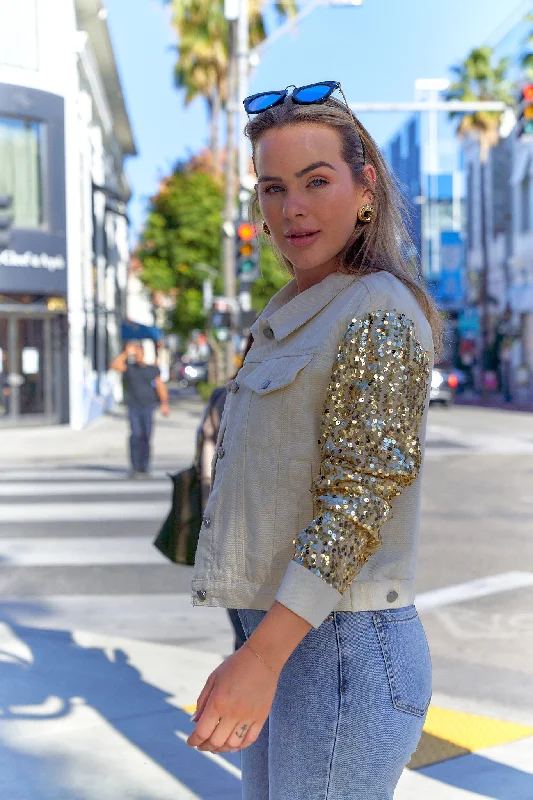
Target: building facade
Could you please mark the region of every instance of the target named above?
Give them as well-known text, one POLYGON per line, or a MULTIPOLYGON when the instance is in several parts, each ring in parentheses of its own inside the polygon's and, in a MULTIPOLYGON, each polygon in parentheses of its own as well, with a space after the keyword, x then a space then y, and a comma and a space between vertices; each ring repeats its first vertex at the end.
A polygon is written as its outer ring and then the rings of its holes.
POLYGON ((0 195, 11 197, 13 220, 10 242, 0 252, 0 425, 68 423, 79 429, 121 397, 120 381, 109 370, 109 363, 120 348, 120 324, 124 315, 129 255, 126 205, 131 193, 124 172, 124 157, 136 154, 106 21, 106 13, 100 0, 20 0, 0 5, 0 195))
MULTIPOLYGON (((415 250, 415 258, 420 262, 422 273, 441 309, 446 312, 447 322, 443 360, 454 361, 458 344, 458 321, 463 303, 464 287, 464 260, 465 254, 464 237, 466 222, 464 158, 456 138, 454 128, 446 114, 429 110, 412 114, 384 148, 384 153, 398 180, 407 205, 411 236, 415 250)), ((443 91, 450 85, 447 80, 419 79, 415 85, 415 100, 422 102, 441 100, 443 91)))
MULTIPOLYGON (((477 336, 486 305, 488 347, 478 379, 479 386, 483 378, 482 371, 490 373, 491 386, 500 390, 506 400, 533 405, 533 135, 523 135, 520 125, 512 112, 506 112, 501 123, 499 144, 490 150, 486 164, 481 163, 479 143, 476 139, 465 139, 463 143, 467 175, 467 202, 468 208, 466 290, 467 311, 477 318, 477 336), (483 291, 485 268, 486 272, 486 292, 483 291)), ((509 79, 516 88, 517 102, 522 87, 528 80, 520 65, 520 58, 527 46, 527 39, 533 29, 533 23, 522 15, 517 15, 509 27, 494 44, 494 60, 509 58, 509 79)), ((481 347, 478 347, 478 360, 481 366, 481 347)))

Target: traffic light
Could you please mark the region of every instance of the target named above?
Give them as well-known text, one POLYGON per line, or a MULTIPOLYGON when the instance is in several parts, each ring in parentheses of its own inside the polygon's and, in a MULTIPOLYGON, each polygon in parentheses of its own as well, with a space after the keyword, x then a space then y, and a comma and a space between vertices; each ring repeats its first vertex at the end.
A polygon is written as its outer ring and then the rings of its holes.
POLYGON ((519 109, 519 135, 533 135, 533 84, 528 84, 522 88, 521 95, 521 99, 519 109))
POLYGON ((256 234, 256 229, 254 225, 246 221, 241 221, 237 227, 237 251, 236 256, 237 276, 243 281, 250 281, 255 280, 258 276, 258 254, 256 234))
POLYGON ((12 205, 12 198, 10 195, 0 194, 0 250, 6 249, 10 246, 13 220, 13 215, 10 213, 12 205))

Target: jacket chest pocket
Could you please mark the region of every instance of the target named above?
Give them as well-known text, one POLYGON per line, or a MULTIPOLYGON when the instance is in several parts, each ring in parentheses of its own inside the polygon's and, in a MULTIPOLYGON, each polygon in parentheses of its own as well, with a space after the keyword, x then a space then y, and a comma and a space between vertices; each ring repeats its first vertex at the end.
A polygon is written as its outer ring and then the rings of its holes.
MULTIPOLYGON (((282 356, 264 361, 243 379, 243 383, 250 392, 244 443, 244 486, 244 508, 246 537, 246 572, 249 579, 255 582, 267 581, 271 571, 276 534, 277 520, 285 517, 287 513, 285 506, 287 486, 285 487, 287 468, 286 457, 291 441, 290 427, 288 421, 291 417, 290 408, 297 400, 299 374, 313 360, 313 353, 290 356, 282 356)), ((287 530, 287 541, 291 541, 292 531, 287 530)))

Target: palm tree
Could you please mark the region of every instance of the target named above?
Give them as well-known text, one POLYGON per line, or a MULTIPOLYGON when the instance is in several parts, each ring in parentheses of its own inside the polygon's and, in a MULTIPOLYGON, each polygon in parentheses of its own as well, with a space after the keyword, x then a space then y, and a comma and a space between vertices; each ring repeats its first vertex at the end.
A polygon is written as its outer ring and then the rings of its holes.
MULTIPOLYGON (((487 192, 486 169, 489 153, 499 143, 499 131, 503 112, 481 110, 467 113, 453 112, 451 116, 460 118, 456 134, 461 138, 475 138, 479 143, 481 174, 481 222, 482 256, 481 284, 480 288, 482 369, 485 370, 489 338, 488 293, 489 248, 487 226, 487 192)), ((507 77, 509 66, 509 59, 501 59, 496 65, 492 64, 493 48, 485 46, 472 50, 464 63, 451 67, 456 79, 450 87, 446 96, 448 100, 472 101, 501 101, 512 107, 515 101, 512 92, 512 86, 507 77)), ((486 399, 485 381, 482 380, 482 397, 486 399)))
MULTIPOLYGON (((525 43, 528 49, 521 54, 520 60, 520 64, 524 72, 525 77, 528 82, 533 82, 533 29, 531 29, 525 43)), ((533 22, 533 14, 530 14, 525 17, 525 21, 533 22)))
MULTIPOLYGON (((220 168, 220 158, 218 138, 221 112, 228 99, 227 94, 229 59, 228 45, 229 41, 228 23, 224 16, 223 0, 166 0, 172 7, 172 25, 178 36, 178 59, 175 69, 176 86, 185 91, 185 103, 188 104, 197 97, 204 97, 207 103, 210 129, 210 147, 216 169, 220 168)), ((250 47, 255 47, 267 37, 262 12, 263 0, 249 0, 249 35, 250 47)), ((280 19, 295 14, 297 9, 295 0, 281 0, 275 4, 280 19)))

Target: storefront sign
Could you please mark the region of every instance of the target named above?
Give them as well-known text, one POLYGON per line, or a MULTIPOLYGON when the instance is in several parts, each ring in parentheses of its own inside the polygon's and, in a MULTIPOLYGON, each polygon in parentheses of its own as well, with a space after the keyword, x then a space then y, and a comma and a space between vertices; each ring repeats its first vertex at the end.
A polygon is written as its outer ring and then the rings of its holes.
POLYGON ((24 253, 18 253, 13 250, 4 250, 0 252, 0 265, 7 267, 42 269, 52 272, 66 269, 66 263, 65 258, 61 255, 52 256, 45 253, 37 254, 29 250, 24 253))

